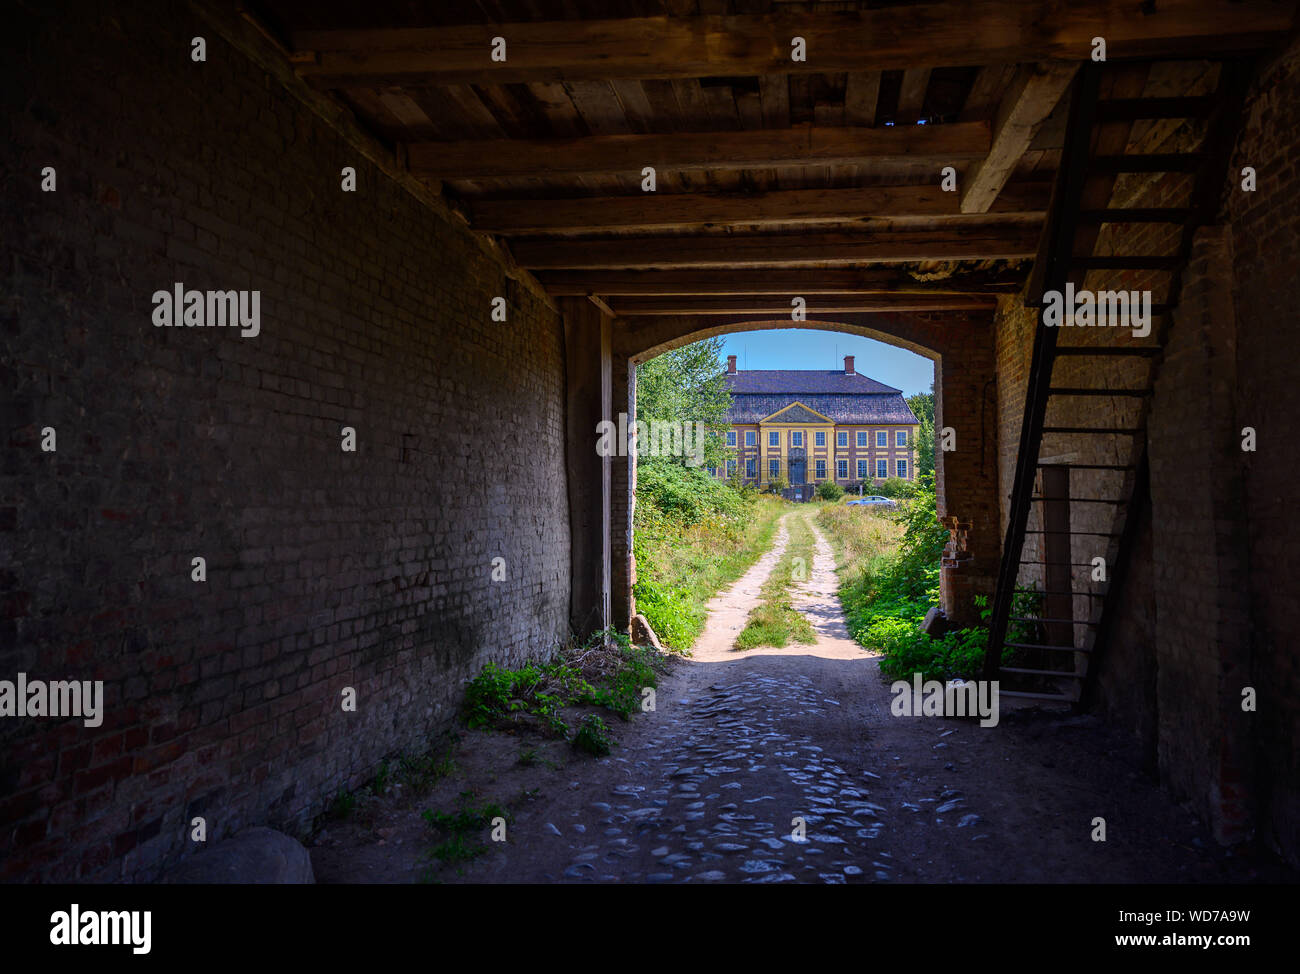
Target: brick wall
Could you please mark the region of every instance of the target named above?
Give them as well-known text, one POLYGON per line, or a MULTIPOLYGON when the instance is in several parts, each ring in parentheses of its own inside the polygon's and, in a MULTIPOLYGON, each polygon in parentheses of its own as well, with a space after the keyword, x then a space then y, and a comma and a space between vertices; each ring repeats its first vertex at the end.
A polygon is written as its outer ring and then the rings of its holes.
MULTIPOLYGON (((1294 377, 1300 330, 1295 301, 1300 290, 1300 43, 1260 68, 1250 94, 1217 225, 1199 231, 1154 389, 1148 426, 1151 496, 1137 499, 1142 525, 1111 642, 1098 662, 1098 706, 1110 720, 1133 731, 1165 785, 1209 824, 1224 843, 1256 837, 1294 862, 1300 861, 1300 746, 1300 674, 1293 634, 1300 631, 1300 601, 1294 581, 1300 568, 1295 521, 1294 428, 1300 400, 1294 377), (1240 430, 1248 424, 1262 431, 1258 452, 1242 453, 1240 430), (1240 169, 1255 166, 1260 184, 1254 194, 1239 191, 1240 169), (1258 694, 1258 712, 1242 712, 1240 691, 1250 685, 1258 694)), ((1017 298, 1004 304, 995 323, 999 380, 999 459, 1003 481, 1002 522, 1005 527, 1035 322, 1017 298)), ((1187 177, 1136 177, 1116 186, 1117 206, 1183 206, 1187 177)), ((1134 364, 1073 360, 1056 370, 1054 385, 1137 385, 1142 376, 1134 364)), ((1055 407, 1048 420, 1066 425, 1125 424, 1137 411, 1121 400, 1093 399, 1055 407)), ((1097 246, 1133 252, 1158 247, 1159 228, 1110 227, 1097 246)), ((1187 133, 1150 126, 1140 151, 1175 151, 1187 133)), ((1119 441, 1096 437, 1095 454, 1077 460, 1124 461, 1119 441)), ((1125 340, 1106 329, 1080 329, 1061 340, 1073 343, 1125 340)), ((1073 530, 1106 530, 1103 515, 1074 507, 1073 530)), ((1155 302, 1165 297, 1148 276, 1132 274, 1107 286, 1155 289, 1155 302)), ((1105 493, 1105 483, 1076 471, 1071 491, 1105 493)))
POLYGON ((1300 863, 1300 652, 1295 639, 1300 630, 1300 537, 1297 527, 1297 455, 1295 431, 1300 420, 1300 388, 1296 381, 1300 336, 1300 48, 1299 42, 1259 71, 1247 101, 1243 129, 1234 154, 1222 214, 1231 229, 1235 323, 1235 419, 1225 444, 1226 460, 1243 472, 1236 500, 1245 512, 1246 574, 1236 580, 1249 597, 1249 679, 1260 695, 1259 710, 1252 717, 1253 759, 1261 839, 1300 863), (1245 165, 1257 169, 1258 189, 1250 194, 1239 190, 1240 171, 1245 165), (1240 452, 1241 427, 1256 427, 1260 443, 1254 453, 1240 452))
POLYGON ((150 4, 126 3, 65 13, 13 14, 2 97, 9 154, 3 189, 5 248, 0 368, 7 436, 0 475, 0 524, 6 556, 0 571, 0 678, 103 679, 106 717, 99 728, 42 719, 0 720, 0 877, 52 880, 149 879, 189 849, 188 820, 206 815, 210 842, 252 822, 299 830, 339 788, 360 784, 388 752, 418 747, 451 720, 464 681, 487 660, 515 661, 550 649, 567 629, 569 602, 562 333, 556 312, 443 208, 385 174, 358 146, 206 25, 181 14, 160 26, 150 4), (152 327, 150 295, 179 281, 192 288, 261 289, 262 332, 152 327), (341 167, 356 166, 358 193, 340 193, 341 167), (489 301, 506 296, 509 322, 490 322, 489 301), (207 37, 207 63, 189 60, 192 36, 207 37), (43 166, 57 168, 57 193, 39 192, 43 166), (57 429, 57 453, 40 451, 40 429, 57 429), (357 452, 340 450, 340 427, 356 428, 357 452), (192 557, 207 559, 207 583, 190 581, 192 557), (342 712, 339 692, 356 688, 358 712, 342 712), (506 558, 506 581, 491 581, 493 557, 506 558))

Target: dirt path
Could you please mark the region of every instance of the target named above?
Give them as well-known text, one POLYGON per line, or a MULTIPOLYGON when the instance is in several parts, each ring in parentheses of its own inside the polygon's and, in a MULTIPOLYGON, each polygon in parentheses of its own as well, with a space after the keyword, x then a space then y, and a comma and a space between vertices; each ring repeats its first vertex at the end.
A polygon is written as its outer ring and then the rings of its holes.
POLYGON ((1276 867, 1229 856, 1138 770, 1135 755, 1093 718, 1029 713, 1005 714, 998 728, 943 718, 895 718, 877 660, 849 639, 839 607, 831 549, 819 532, 811 575, 794 600, 819 632, 816 645, 734 652, 729 648, 789 538, 783 523, 770 552, 710 607, 714 612, 693 656, 660 682, 656 710, 614 727, 620 743, 610 758, 579 757, 568 746, 479 731, 464 736, 454 752, 459 771, 413 809, 383 806, 370 822, 331 827, 311 849, 319 882, 409 882, 421 877, 420 855, 432 842, 419 808, 453 808, 456 795, 466 789, 510 804, 515 814, 505 843, 489 843, 489 852, 461 870, 446 867, 435 875, 440 882, 1175 882, 1294 879, 1276 867), (1108 841, 1091 841, 1092 819, 1107 819, 1108 841), (524 748, 535 752, 526 766, 515 759, 524 748))

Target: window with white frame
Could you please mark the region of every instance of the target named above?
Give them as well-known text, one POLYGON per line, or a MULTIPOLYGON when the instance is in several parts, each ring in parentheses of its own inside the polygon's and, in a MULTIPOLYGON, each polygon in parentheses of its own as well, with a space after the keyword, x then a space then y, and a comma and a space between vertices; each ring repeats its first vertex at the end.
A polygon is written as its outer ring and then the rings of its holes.
POLYGON ((727 476, 729 480, 734 477, 737 469, 737 462, 734 460, 728 460, 726 465, 727 469, 727 476))
POLYGON ((860 480, 865 480, 868 476, 868 461, 864 459, 857 461, 857 478, 860 480))
POLYGON ((856 441, 858 447, 863 448, 868 447, 868 435, 866 431, 858 431, 856 441))
POLYGON ((815 437, 815 446, 820 447, 826 447, 826 433, 823 431, 816 431, 814 435, 815 437))
POLYGON ((908 479, 908 461, 905 459, 898 459, 896 463, 897 477, 904 479, 908 479))
POLYGON ((791 443, 792 447, 803 447, 803 431, 791 431, 791 443))
POLYGON ((849 435, 847 431, 837 432, 837 446, 842 447, 848 447, 848 441, 849 435))
POLYGON ((735 447, 737 444, 737 435, 735 431, 727 431, 727 447, 735 447))
POLYGON ((780 447, 780 431, 769 431, 769 447, 780 447))
POLYGON ((747 430, 745 433, 745 444, 748 448, 756 445, 756 432, 752 430, 747 430))
POLYGON ((837 460, 837 478, 841 480, 847 480, 849 475, 849 461, 846 459, 837 460))
POLYGON ((769 480, 775 479, 780 476, 780 460, 776 458, 769 458, 769 471, 768 476, 769 480))
POLYGON ((746 460, 746 477, 750 479, 754 479, 757 477, 756 468, 756 458, 751 457, 746 460))
POLYGON ((815 461, 815 478, 818 480, 826 480, 827 461, 823 459, 819 459, 815 461))
POLYGON ((888 443, 888 436, 887 432, 883 430, 878 430, 875 438, 877 447, 882 448, 887 447, 888 443))
POLYGON ((908 444, 908 432, 904 430, 896 431, 896 446, 902 448, 906 448, 908 444))
POLYGON ((888 471, 887 460, 883 459, 878 459, 876 462, 876 478, 884 479, 888 477, 888 471))

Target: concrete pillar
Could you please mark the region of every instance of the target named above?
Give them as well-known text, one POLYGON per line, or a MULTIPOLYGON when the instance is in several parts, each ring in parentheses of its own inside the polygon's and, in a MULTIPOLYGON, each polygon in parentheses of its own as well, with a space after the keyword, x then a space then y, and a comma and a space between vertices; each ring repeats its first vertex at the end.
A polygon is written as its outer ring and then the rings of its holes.
POLYGON ((571 534, 570 543, 571 581, 570 626, 578 640, 611 625, 611 510, 613 457, 598 452, 600 422, 612 420, 612 319, 585 297, 558 301, 564 321, 566 368, 566 453, 571 534))

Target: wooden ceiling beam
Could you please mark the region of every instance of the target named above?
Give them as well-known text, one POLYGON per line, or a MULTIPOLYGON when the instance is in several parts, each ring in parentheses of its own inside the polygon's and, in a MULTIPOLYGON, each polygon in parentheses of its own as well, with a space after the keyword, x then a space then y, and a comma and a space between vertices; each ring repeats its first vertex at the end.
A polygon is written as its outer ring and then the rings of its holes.
POLYGON ((548 293, 555 297, 597 294, 609 297, 622 296, 803 295, 850 293, 949 293, 1014 293, 1023 286, 1028 270, 1008 267, 958 273, 942 278, 916 279, 904 269, 892 267, 836 267, 828 268, 798 268, 730 269, 723 274, 715 270, 538 270, 535 275, 548 293))
POLYGON ((1078 62, 1054 62, 1046 64, 1025 65, 1017 72, 995 115, 993 144, 987 157, 975 165, 962 181, 960 208, 963 213, 978 214, 988 212, 1041 127, 1054 110, 1078 70, 1078 62))
MULTIPOLYGON (((812 189, 750 193, 639 194, 632 196, 549 199, 511 198, 467 202, 475 229, 507 235, 572 232, 621 229, 645 231, 709 226, 776 225, 787 223, 843 223, 867 219, 914 220, 940 223, 984 218, 962 215, 957 192, 944 192, 937 182, 925 185, 830 189, 812 189)), ((1051 184, 1043 181, 1010 184, 987 210, 991 213, 1041 220, 1049 201, 1051 184)))
POLYGON ((1029 258, 1036 253, 1039 229, 1016 226, 986 226, 935 231, 888 231, 861 233, 829 232, 783 235, 658 236, 568 240, 546 239, 521 239, 510 242, 510 250, 519 265, 528 269, 693 267, 795 266, 1029 258))
POLYGON ((320 88, 395 85, 498 84, 631 78, 651 79, 882 70, 1089 58, 1093 37, 1105 37, 1109 59, 1165 55, 1193 56, 1218 51, 1255 49, 1280 44, 1295 24, 1295 0, 1241 0, 1231 3, 1179 0, 1142 4, 1127 0, 1078 0, 1064 5, 1032 0, 953 0, 864 10, 584 20, 429 27, 298 31, 291 34, 296 69, 309 83, 320 88), (805 39, 806 60, 791 61, 792 38, 805 39), (493 41, 498 36, 506 41, 505 60, 492 60, 493 41))
POLYGON ((845 165, 884 160, 903 162, 931 162, 939 166, 986 156, 992 144, 987 122, 960 122, 943 125, 878 127, 829 127, 804 124, 790 128, 726 132, 682 132, 670 134, 606 135, 564 139, 498 139, 482 141, 416 142, 408 146, 409 167, 415 175, 431 175, 444 180, 568 176, 620 172, 640 179, 644 167, 676 171, 712 169, 743 169, 790 165, 845 165))
MULTIPOLYGON (((794 291, 787 296, 777 297, 768 296, 624 297, 609 300, 609 304, 616 317, 753 314, 779 316, 791 314, 794 291)), ((888 311, 992 311, 997 307, 994 296, 972 295, 949 295, 883 294, 871 295, 830 293, 817 295, 798 295, 805 298, 807 314, 812 316, 836 313, 874 313, 888 311)))

